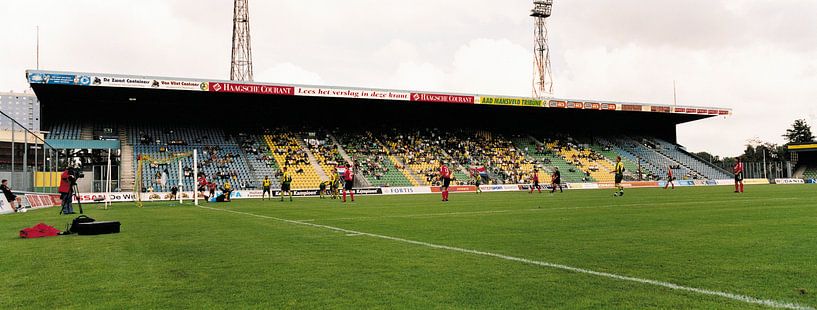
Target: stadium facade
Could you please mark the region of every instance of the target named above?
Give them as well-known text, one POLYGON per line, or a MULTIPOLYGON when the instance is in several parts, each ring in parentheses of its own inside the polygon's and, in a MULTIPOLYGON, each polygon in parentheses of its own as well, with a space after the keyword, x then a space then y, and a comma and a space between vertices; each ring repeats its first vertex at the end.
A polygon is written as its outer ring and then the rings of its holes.
MULTIPOLYGON (((354 163, 360 170, 356 186, 363 188, 405 188, 437 184, 433 171, 442 160, 452 166, 459 186, 472 186, 475 172, 485 177, 486 184, 506 186, 528 183, 534 168, 546 175, 559 168, 566 183, 609 184, 614 157, 621 156, 627 167, 627 181, 658 183, 670 168, 678 178, 700 183, 730 178, 729 173, 695 157, 676 144, 676 125, 706 118, 731 115, 731 109, 697 106, 681 106, 564 98, 532 98, 492 95, 274 83, 250 83, 205 79, 30 70, 25 75, 41 103, 43 128, 49 129, 45 142, 65 150, 62 160, 80 160, 88 171, 99 177, 94 170, 109 148, 114 160, 116 187, 124 193, 139 187, 159 192, 180 181, 188 189, 193 187, 192 160, 181 159, 182 174, 177 167, 155 161, 138 161, 142 158, 165 158, 196 150, 205 157, 198 169, 215 182, 231 181, 242 189, 256 189, 263 176, 270 176, 276 186, 282 166, 297 171, 294 187, 303 191, 315 188, 339 167, 354 163)), ((102 188, 89 182, 82 191, 95 192, 102 188)))

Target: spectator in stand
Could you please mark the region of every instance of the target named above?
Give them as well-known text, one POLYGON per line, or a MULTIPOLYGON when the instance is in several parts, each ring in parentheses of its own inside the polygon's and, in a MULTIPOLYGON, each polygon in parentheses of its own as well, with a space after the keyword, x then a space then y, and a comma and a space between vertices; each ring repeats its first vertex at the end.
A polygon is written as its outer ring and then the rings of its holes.
POLYGON ((8 180, 3 179, 0 185, 0 191, 2 191, 6 199, 11 205, 11 209, 15 212, 22 207, 21 202, 21 198, 13 194, 12 190, 8 186, 8 180))

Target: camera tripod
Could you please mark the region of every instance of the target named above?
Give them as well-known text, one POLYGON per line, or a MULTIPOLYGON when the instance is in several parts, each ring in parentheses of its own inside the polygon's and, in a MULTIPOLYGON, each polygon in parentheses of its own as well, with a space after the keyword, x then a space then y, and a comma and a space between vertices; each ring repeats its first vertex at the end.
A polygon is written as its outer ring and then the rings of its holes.
MULTIPOLYGON (((79 213, 83 215, 83 210, 80 196, 78 190, 77 184, 73 183, 71 186, 71 194, 65 199, 69 199, 76 198, 78 206, 79 206, 79 213)), ((63 213, 63 208, 61 208, 59 214, 62 215, 63 213)))

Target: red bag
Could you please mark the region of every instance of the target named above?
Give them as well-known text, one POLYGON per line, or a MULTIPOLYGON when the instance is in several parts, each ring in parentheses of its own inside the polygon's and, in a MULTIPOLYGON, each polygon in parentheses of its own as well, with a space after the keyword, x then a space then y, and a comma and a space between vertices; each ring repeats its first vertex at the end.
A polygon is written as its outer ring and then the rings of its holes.
POLYGON ((30 228, 26 228, 20 231, 20 238, 35 238, 55 236, 59 235, 60 231, 53 227, 42 223, 40 223, 30 228))

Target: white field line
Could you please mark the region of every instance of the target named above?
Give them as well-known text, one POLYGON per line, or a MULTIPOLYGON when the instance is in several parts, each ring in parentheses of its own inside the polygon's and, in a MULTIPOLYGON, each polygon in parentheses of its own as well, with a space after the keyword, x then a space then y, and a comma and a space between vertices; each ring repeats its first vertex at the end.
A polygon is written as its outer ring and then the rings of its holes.
MULTIPOLYGON (((587 209, 598 209, 620 207, 651 207, 667 205, 667 206, 707 204, 723 202, 734 202, 737 200, 724 200, 716 201, 711 201, 670 202, 658 203, 645 203, 633 204, 611 205, 604 205, 580 207, 539 208, 521 209, 510 209, 496 210, 474 211, 452 212, 426 213, 402 215, 374 216, 350 217, 331 218, 321 219, 319 221, 334 221, 357 220, 392 218, 426 218, 476 215, 525 213, 535 211, 568 210, 587 209)), ((304 220, 295 220, 302 222, 313 222, 317 219, 306 219, 304 220)), ((785 200, 798 199, 800 198, 771 198, 774 199, 780 199, 785 200)), ((708 209, 711 211, 724 209, 713 208, 715 209, 708 209)))
POLYGON ((198 207, 216 211, 221 211, 267 219, 293 224, 325 229, 344 233, 348 235, 359 235, 388 240, 432 248, 495 258, 567 271, 598 276, 618 280, 652 285, 682 291, 730 299, 746 303, 776 308, 804 310, 817 310, 811 307, 789 302, 758 298, 750 296, 713 290, 692 287, 661 281, 627 276, 552 263, 527 259, 500 254, 437 244, 357 231, 331 226, 292 220, 244 212, 202 206, 198 207))
MULTIPOLYGON (((727 200, 713 200, 707 201, 708 203, 727 202, 747 202, 760 203, 768 201, 785 200, 799 200, 808 199, 808 197, 792 197, 762 198, 754 197, 748 198, 742 197, 736 194, 734 197, 727 200)), ((480 203, 508 202, 508 197, 499 198, 494 194, 499 194, 503 192, 490 192, 492 193, 487 193, 481 198, 480 203)), ((688 202, 671 202, 644 204, 628 204, 616 205, 619 206, 647 206, 665 204, 675 204, 700 203, 697 201, 690 201, 688 202)), ((582 203, 598 200, 598 197, 587 198, 571 196, 569 202, 582 203)), ((542 198, 541 202, 546 203, 550 201, 567 202, 559 198, 559 194, 555 196, 547 196, 546 198, 542 198)), ((392 206, 373 206, 365 208, 368 210, 389 210, 395 208, 392 206)), ((658 200, 669 198, 673 198, 670 196, 663 196, 659 197, 649 197, 658 200)), ((418 194, 409 196, 417 196, 432 195, 430 194, 418 194)), ((371 196, 374 197, 397 197, 395 196, 371 196)), ((610 197, 611 201, 621 198, 610 197)), ((539 198, 531 198, 534 199, 541 199, 539 198)), ((428 203, 432 203, 430 200, 428 203)))

